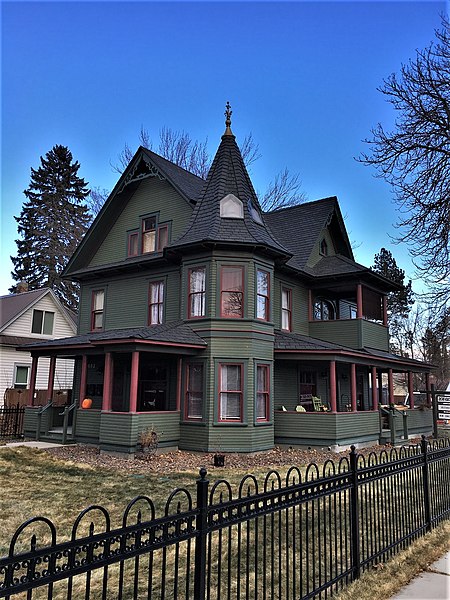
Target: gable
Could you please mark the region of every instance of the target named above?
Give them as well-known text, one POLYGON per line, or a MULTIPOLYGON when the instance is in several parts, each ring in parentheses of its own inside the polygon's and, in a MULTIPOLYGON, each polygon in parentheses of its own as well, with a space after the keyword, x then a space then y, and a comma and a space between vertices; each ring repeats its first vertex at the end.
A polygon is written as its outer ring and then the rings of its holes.
POLYGON ((126 260, 128 256, 128 237, 131 232, 140 234, 143 216, 154 216, 158 225, 167 223, 169 234, 169 240, 178 237, 185 228, 192 213, 192 209, 168 181, 155 177, 142 180, 127 200, 122 211, 108 228, 107 234, 87 265, 91 267, 113 263, 126 260))
MULTIPOLYGON (((166 191, 170 188, 177 199, 177 204, 185 204, 184 209, 189 216, 204 183, 202 179, 190 173, 147 149, 140 147, 122 175, 69 262, 64 272, 66 277, 90 266, 93 259, 95 264, 100 265, 115 261, 114 255, 109 256, 109 252, 112 248, 112 244, 108 241, 103 252, 100 247, 107 239, 112 229, 134 195, 143 183, 158 182, 166 184, 166 191)), ((148 199, 148 206, 144 207, 144 212, 150 212, 156 210, 149 205, 156 199, 152 193, 148 199)), ((118 249, 119 261, 126 257, 126 243, 118 249)), ((127 221, 128 215, 123 220, 127 221)))
POLYGON ((32 323, 34 310, 46 311, 54 313, 52 334, 51 337, 64 337, 73 335, 76 330, 75 324, 71 322, 71 318, 67 315, 65 315, 64 310, 55 299, 52 293, 47 293, 36 302, 30 305, 21 315, 2 330, 2 335, 18 336, 30 338, 36 337, 38 339, 43 337, 42 335, 32 333, 32 323))
POLYGON ((338 221, 338 215, 333 211, 326 225, 319 234, 317 238, 307 262, 307 267, 313 267, 325 256, 333 256, 337 254, 353 260, 353 256, 351 251, 348 246, 348 240, 345 231, 345 236, 338 221), (323 243, 328 251, 325 254, 324 252, 323 243))

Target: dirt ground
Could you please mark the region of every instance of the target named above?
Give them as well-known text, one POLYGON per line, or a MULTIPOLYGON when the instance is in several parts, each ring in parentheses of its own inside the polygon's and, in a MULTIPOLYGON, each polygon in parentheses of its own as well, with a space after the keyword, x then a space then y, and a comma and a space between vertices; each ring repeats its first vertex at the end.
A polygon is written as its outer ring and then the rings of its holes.
MULTIPOLYGON (((58 458, 76 463, 87 464, 95 468, 99 467, 130 472, 151 472, 155 473, 196 472, 203 467, 210 471, 220 472, 220 468, 214 467, 214 453, 198 453, 182 451, 175 451, 154 455, 138 455, 134 458, 122 457, 105 453, 100 453, 98 449, 82 445, 74 445, 57 448, 51 448, 46 451, 58 458)), ((233 469, 249 472, 253 469, 285 467, 293 465, 303 466, 313 462, 321 464, 330 459, 337 463, 341 458, 349 455, 349 451, 340 453, 319 449, 282 449, 277 447, 272 450, 250 454, 243 454, 233 453, 225 454, 225 470, 233 469)), ((369 448, 359 449, 357 452, 366 456, 371 452, 378 453, 383 450, 390 450, 389 446, 374 446, 369 448)), ((414 440, 415 444, 420 441, 414 440)))

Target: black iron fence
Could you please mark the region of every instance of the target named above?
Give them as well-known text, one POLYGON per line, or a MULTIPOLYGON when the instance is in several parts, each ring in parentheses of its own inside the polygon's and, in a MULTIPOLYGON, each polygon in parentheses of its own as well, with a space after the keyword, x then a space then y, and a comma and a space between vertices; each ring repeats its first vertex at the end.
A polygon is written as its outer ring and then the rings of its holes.
POLYGON ((9 438, 14 439, 23 437, 23 431, 25 407, 18 404, 15 406, 0 406, 0 438, 9 438))
POLYGON ((55 525, 44 517, 30 519, 18 529, 11 542, 8 556, 0 560, 0 597, 13 598, 103 599, 176 599, 214 600, 328 598, 372 566, 387 559, 450 515, 450 440, 428 443, 424 438, 421 444, 362 457, 354 451, 336 462, 328 461, 321 467, 311 463, 306 469, 291 467, 283 478, 277 471, 270 471, 261 484, 252 474, 245 476, 235 490, 228 481, 218 480, 210 487, 205 469, 200 470, 195 501, 186 489, 176 489, 168 498, 163 515, 157 518, 154 505, 148 497, 141 496, 132 501, 125 510, 121 529, 112 530, 108 513, 102 506, 92 506, 81 513, 74 523, 70 540, 58 544, 55 525))

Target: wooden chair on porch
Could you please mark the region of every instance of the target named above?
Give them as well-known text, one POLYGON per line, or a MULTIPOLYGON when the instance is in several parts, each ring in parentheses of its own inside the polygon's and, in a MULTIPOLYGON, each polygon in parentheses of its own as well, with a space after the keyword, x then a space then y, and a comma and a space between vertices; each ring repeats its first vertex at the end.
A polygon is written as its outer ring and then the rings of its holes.
POLYGON ((313 396, 312 395, 312 399, 314 411, 319 412, 326 412, 329 410, 328 408, 322 401, 319 397, 313 396))

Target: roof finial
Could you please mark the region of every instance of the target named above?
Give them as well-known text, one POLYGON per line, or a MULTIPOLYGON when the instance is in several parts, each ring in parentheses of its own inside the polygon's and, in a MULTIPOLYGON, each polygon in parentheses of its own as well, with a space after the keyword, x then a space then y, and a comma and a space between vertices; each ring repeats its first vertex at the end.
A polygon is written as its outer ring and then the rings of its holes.
POLYGON ((224 114, 226 117, 225 125, 226 123, 226 129, 224 135, 233 135, 230 127, 231 125, 231 118, 232 112, 230 104, 228 100, 226 104, 226 109, 224 114))

